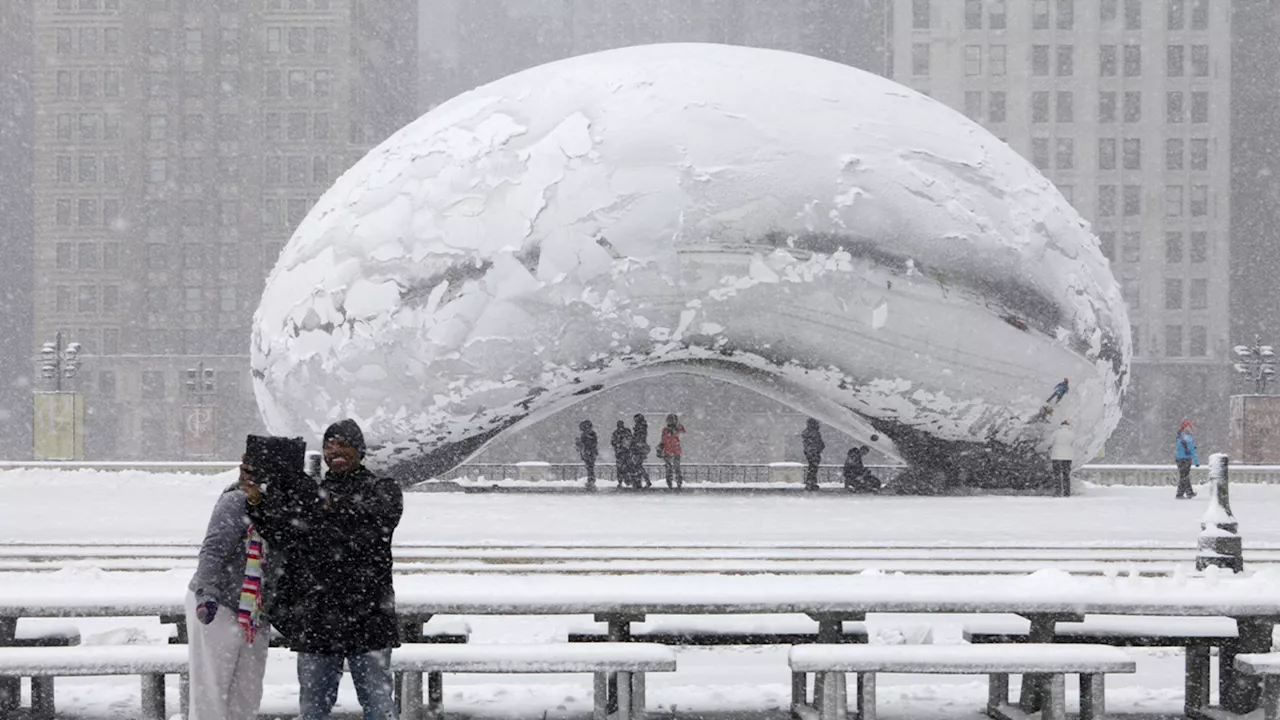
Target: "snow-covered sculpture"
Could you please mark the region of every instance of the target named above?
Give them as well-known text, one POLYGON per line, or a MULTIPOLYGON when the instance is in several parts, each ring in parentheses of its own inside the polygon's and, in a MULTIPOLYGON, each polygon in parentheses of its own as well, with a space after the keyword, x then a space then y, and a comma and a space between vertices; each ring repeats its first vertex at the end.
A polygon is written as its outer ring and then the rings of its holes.
POLYGON ((593 393, 642 377, 674 372, 706 375, 753 389, 861 438, 920 467, 987 472, 1015 466, 1044 441, 1044 399, 1065 376, 1071 389, 1054 407, 1053 421, 1070 418, 1078 429, 1077 460, 1090 458, 1117 424, 1131 350, 1125 306, 1090 228, 1055 188, 1012 149, 966 118, 931 99, 883 78, 842 65, 792 53, 718 45, 674 44, 612 50, 535 67, 454 98, 398 132, 343 174, 300 225, 269 278, 253 325, 252 364, 258 404, 272 432, 314 435, 335 418, 353 416, 367 428, 373 460, 409 479, 425 478, 466 458, 497 433, 556 413, 593 393))

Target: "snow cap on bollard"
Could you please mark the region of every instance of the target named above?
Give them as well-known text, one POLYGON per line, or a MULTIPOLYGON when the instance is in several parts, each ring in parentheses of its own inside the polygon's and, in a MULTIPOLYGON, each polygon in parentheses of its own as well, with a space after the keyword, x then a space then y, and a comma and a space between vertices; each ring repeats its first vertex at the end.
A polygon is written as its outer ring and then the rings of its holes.
POLYGON ((1209 506, 1202 517, 1196 562, 1197 570, 1203 570, 1210 566, 1228 568, 1236 572, 1243 572, 1242 541, 1237 532, 1238 524, 1230 509, 1229 494, 1229 457, 1223 453, 1215 453, 1209 459, 1209 476, 1210 482, 1209 506))

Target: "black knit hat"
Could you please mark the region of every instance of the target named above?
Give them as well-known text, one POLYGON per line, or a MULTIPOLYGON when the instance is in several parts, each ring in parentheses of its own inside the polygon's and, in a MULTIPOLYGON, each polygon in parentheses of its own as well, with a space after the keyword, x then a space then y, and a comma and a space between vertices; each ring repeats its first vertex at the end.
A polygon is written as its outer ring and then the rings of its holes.
POLYGON ((366 445, 363 433, 357 423, 351 419, 344 419, 329 426, 324 433, 323 442, 327 442, 331 439, 337 439, 358 450, 361 457, 365 455, 366 445))

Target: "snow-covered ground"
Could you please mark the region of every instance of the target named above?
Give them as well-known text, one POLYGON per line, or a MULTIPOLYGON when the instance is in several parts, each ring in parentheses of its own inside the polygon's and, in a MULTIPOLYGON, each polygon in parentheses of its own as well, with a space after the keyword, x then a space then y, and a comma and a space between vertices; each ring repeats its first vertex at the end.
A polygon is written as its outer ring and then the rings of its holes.
MULTIPOLYGON (((536 544, 661 546, 668 544, 720 545, 801 544, 833 546, 856 544, 1096 545, 1193 544, 1206 506, 1204 495, 1190 502, 1173 500, 1173 488, 1088 488, 1082 496, 1067 499, 1012 497, 929 498, 857 497, 828 493, 789 496, 637 494, 559 495, 412 493, 406 496, 406 514, 396 539, 457 545, 536 544)), ((0 472, 0 543, 198 543, 215 497, 234 477, 32 470, 0 472)), ((679 673, 651 676, 649 702, 660 716, 697 717, 783 718, 789 690, 784 648, 717 648, 681 650, 679 673)), ((449 676, 445 706, 468 717, 583 717, 590 713, 590 679, 584 676, 449 676)), ((879 689, 882 714, 889 718, 977 718, 985 699, 985 686, 979 677, 889 676, 879 689)), ((1116 712, 1178 717, 1182 701, 1182 658, 1175 650, 1136 651, 1139 674, 1109 681, 1108 703, 1116 712)), ((59 679, 58 702, 61 712, 76 718, 130 717, 137 714, 138 681, 132 678, 59 679)), ((469 618, 474 642, 562 640, 566 627, 586 618, 561 617, 469 618)), ((878 615, 868 618, 874 642, 959 642, 959 617, 878 615)), ((1280 529, 1268 522, 1280 509, 1280 486, 1240 486, 1233 490, 1234 507, 1246 543, 1280 543, 1280 529)), ((87 643, 161 642, 164 634, 157 620, 108 619, 76 620, 87 643)), ((296 682, 287 656, 269 667, 264 711, 276 715, 296 711, 296 682)), ((340 707, 355 710, 354 691, 344 684, 340 707)))

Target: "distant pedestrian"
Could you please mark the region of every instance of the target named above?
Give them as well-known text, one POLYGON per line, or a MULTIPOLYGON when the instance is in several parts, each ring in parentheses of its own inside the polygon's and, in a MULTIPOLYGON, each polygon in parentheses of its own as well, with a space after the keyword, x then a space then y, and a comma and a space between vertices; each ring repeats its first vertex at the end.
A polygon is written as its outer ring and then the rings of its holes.
POLYGON ((575 441, 575 446, 586 468, 587 474, 587 489, 595 490, 596 484, 595 464, 598 456, 598 438, 590 420, 584 420, 579 424, 580 434, 575 441))
POLYGON ((864 463, 864 458, 871 451, 867 445, 849 449, 843 468, 844 488, 852 492, 867 493, 875 493, 881 490, 881 481, 867 470, 864 463))
POLYGON ((1046 401, 1046 404, 1050 402, 1059 403, 1069 391, 1069 378, 1064 378, 1062 382, 1058 383, 1054 388, 1052 393, 1046 401))
POLYGON ((634 417, 634 423, 632 431, 632 468, 635 487, 639 488, 643 482, 643 487, 648 488, 652 486, 651 479, 644 465, 650 450, 647 440, 648 427, 646 418, 641 414, 637 413, 634 417))
POLYGON ((1057 481, 1057 495, 1067 497, 1071 494, 1070 480, 1074 451, 1075 437, 1068 420, 1064 420, 1051 436, 1051 446, 1050 457, 1053 466, 1054 476, 1057 481))
POLYGON ((613 450, 615 459, 615 471, 618 488, 631 484, 632 475, 631 470, 632 462, 631 458, 632 450, 632 433, 626 426, 625 421, 619 420, 611 438, 611 446, 613 450))
POLYGON ((676 414, 669 414, 666 418, 666 423, 662 431, 659 448, 665 467, 666 482, 669 488, 673 486, 673 476, 676 488, 682 488, 683 480, 681 465, 681 456, 682 452, 680 436, 686 431, 679 422, 676 414))
POLYGON ((803 445, 803 451, 807 466, 805 477, 805 490, 818 490, 817 476, 822 454, 826 446, 821 435, 819 422, 811 417, 807 422, 805 430, 801 434, 803 445))
POLYGON ((1196 467, 1200 466, 1192 430, 1192 425, 1189 420, 1183 420, 1176 438, 1175 458, 1179 476, 1176 499, 1190 499, 1196 496, 1190 481, 1190 472, 1193 462, 1196 467))

